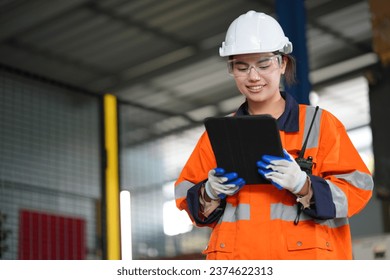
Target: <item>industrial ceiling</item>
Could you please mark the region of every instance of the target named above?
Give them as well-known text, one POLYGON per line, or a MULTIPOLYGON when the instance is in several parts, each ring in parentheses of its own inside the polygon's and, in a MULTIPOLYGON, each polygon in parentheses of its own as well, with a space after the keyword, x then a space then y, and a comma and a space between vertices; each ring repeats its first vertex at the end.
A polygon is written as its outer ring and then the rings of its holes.
MULTIPOLYGON (((230 113, 242 100, 226 70, 225 62, 218 54, 218 49, 232 20, 249 10, 261 11, 275 16, 274 0, 199 0, 195 1, 183 0, 17 0, 1 0, 0 5, 0 61, 2 65, 22 70, 97 94, 111 93, 117 96, 119 101, 139 109, 139 117, 134 119, 134 112, 123 112, 123 126, 130 130, 126 145, 133 145, 199 124, 204 117, 230 113)), ((306 0, 305 4, 307 12, 307 42, 311 84, 315 90, 328 82, 346 75, 355 74, 378 60, 372 49, 371 13, 368 0, 306 0)))

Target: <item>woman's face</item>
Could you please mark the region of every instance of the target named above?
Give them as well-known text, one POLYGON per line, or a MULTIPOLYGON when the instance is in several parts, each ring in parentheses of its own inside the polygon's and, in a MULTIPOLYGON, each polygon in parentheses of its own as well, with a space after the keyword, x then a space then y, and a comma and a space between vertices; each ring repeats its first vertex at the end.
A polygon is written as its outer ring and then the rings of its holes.
POLYGON ((233 75, 238 89, 246 98, 250 102, 264 102, 270 100, 274 97, 279 97, 280 93, 279 89, 281 76, 285 72, 286 66, 286 62, 281 55, 276 55, 272 53, 258 53, 256 54, 246 54, 233 56, 233 59, 229 60, 229 72, 233 75))

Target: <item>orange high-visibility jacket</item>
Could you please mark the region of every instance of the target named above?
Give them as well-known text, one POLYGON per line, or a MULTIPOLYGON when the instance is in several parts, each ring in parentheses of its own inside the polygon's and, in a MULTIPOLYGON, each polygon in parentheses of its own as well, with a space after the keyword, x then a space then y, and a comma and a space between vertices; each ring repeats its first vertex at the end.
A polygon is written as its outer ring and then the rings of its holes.
MULTIPOLYGON (((293 223, 297 216, 297 207, 296 196, 286 190, 279 190, 271 184, 246 185, 235 195, 227 197, 209 218, 203 218, 199 213, 199 190, 207 178, 209 170, 217 167, 216 162, 207 133, 203 133, 175 184, 175 195, 177 207, 182 210, 186 210, 194 223, 199 226, 210 226, 212 231, 208 245, 203 252, 210 259, 352 259, 352 247, 349 222, 348 218, 362 210, 372 196, 373 184, 372 176, 350 140, 342 123, 329 112, 319 109, 316 115, 307 145, 305 157, 311 156, 314 163, 311 178, 313 194, 312 200, 313 204, 302 212, 298 223, 293 223)), ((289 94, 282 93, 286 103, 285 113, 277 120, 283 147, 296 158, 301 148, 314 115, 315 107, 297 104, 289 94)), ((245 102, 236 113, 237 115, 245 114, 245 102)))

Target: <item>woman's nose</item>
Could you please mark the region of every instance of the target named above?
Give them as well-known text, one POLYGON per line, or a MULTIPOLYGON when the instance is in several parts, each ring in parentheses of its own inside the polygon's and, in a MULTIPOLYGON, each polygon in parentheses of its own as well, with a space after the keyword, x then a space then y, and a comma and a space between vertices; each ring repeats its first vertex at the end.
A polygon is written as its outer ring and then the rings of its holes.
POLYGON ((250 80, 259 81, 261 79, 260 74, 259 74, 254 66, 251 66, 249 70, 249 74, 248 72, 249 78, 250 80))

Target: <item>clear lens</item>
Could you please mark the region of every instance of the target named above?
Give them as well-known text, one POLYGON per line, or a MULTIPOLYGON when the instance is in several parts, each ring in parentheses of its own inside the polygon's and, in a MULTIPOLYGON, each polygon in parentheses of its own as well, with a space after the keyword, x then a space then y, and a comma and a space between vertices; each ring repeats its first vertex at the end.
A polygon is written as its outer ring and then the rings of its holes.
POLYGON ((278 54, 270 57, 262 58, 254 65, 234 59, 228 61, 228 70, 230 74, 236 77, 243 77, 247 76, 250 72, 252 68, 259 74, 265 75, 269 74, 275 70, 280 66, 282 61, 281 57, 282 56, 278 54))

